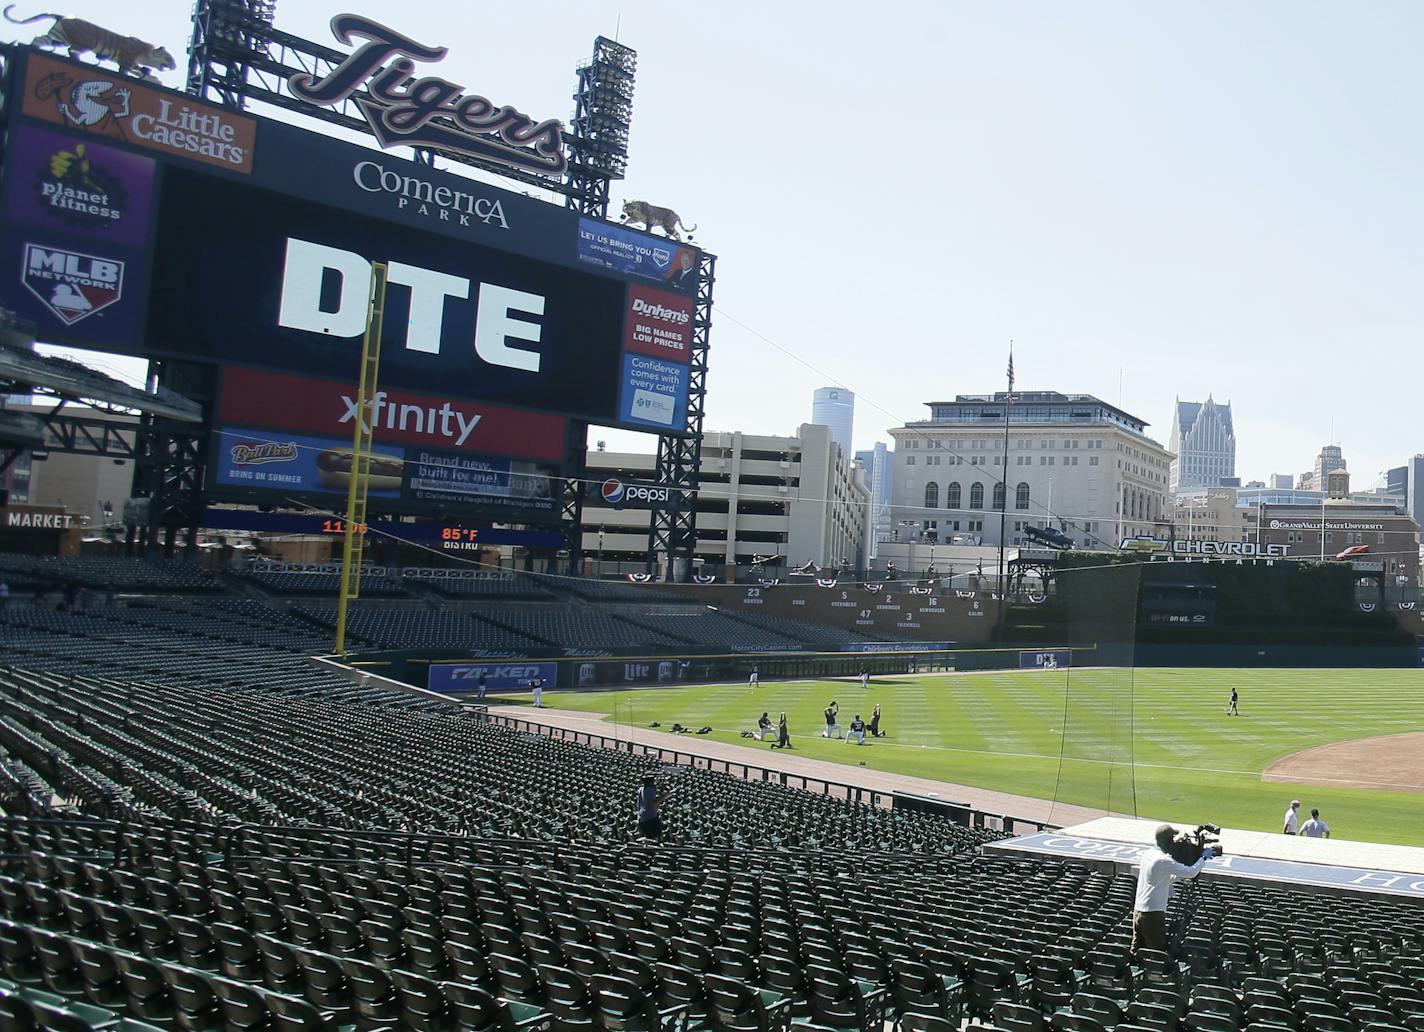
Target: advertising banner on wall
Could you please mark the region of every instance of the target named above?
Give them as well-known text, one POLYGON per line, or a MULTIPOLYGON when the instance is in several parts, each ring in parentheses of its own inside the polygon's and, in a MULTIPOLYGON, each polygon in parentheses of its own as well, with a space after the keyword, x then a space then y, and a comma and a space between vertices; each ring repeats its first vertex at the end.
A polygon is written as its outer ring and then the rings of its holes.
POLYGON ((16 225, 0 231, 0 282, 7 284, 0 301, 36 325, 38 340, 130 352, 141 347, 144 310, 147 304, 145 272, 141 253, 80 238, 16 225))
MULTIPOLYGON (((210 471, 210 488, 234 488, 279 491, 290 494, 319 493, 339 493, 344 496, 349 488, 353 463, 350 439, 324 438, 270 431, 253 432, 223 427, 219 432, 210 471)), ((403 456, 401 449, 378 445, 373 449, 369 493, 372 498, 399 498, 402 480, 403 456)))
POLYGON ((8 223, 69 234, 124 247, 142 248, 148 242, 155 164, 151 159, 70 134, 21 124, 11 134, 6 159, 8 180, 3 212, 8 223))
POLYGON ((696 286, 697 254, 695 249, 675 241, 589 218, 581 218, 578 227, 578 259, 585 264, 661 285, 672 290, 691 292, 696 286))
MULTIPOLYGON (((407 392, 379 391, 366 411, 375 422, 371 498, 398 499, 425 510, 470 507, 522 519, 555 518, 562 485, 561 468, 566 423, 560 417, 407 392)), ((224 375, 218 406, 219 429, 209 490, 311 492, 345 491, 351 466, 351 436, 358 411, 353 387, 337 382, 233 368, 224 375)))
POLYGON ((1042 669, 1046 670, 1065 669, 1072 665, 1072 651, 1065 649, 1057 650, 1021 651, 1019 657, 1021 669, 1042 669))
POLYGON ((432 663, 429 668, 427 688, 432 691, 455 694, 477 693, 481 672, 485 675, 487 691, 506 691, 527 689, 530 680, 542 680, 546 687, 554 687, 557 676, 557 664, 550 662, 516 662, 485 663, 432 663))
POLYGON ((165 157, 183 159, 238 173, 249 173, 252 167, 257 120, 244 114, 149 85, 104 69, 31 52, 26 55, 26 71, 20 104, 23 114, 91 137, 152 151, 165 157))
MULTIPOLYGON (((561 417, 478 402, 462 402, 446 396, 383 389, 368 404, 368 412, 374 412, 373 438, 376 442, 408 445, 445 452, 512 455, 522 458, 555 461, 562 459, 567 422, 561 417)), ((225 370, 217 408, 220 423, 275 428, 350 438, 358 412, 353 383, 235 368, 225 370)))
POLYGON ((127 350, 141 348, 143 319, 146 307, 147 253, 155 180, 155 164, 151 159, 114 148, 83 135, 18 124, 9 136, 3 199, 4 229, 0 236, 0 281, 10 285, 0 295, 1 302, 35 323, 41 340, 127 350))
POLYGON ((672 501, 675 489, 656 482, 635 480, 623 477, 607 477, 600 480, 591 481, 585 486, 589 501, 617 509, 630 508, 640 508, 645 509, 665 507, 672 501))

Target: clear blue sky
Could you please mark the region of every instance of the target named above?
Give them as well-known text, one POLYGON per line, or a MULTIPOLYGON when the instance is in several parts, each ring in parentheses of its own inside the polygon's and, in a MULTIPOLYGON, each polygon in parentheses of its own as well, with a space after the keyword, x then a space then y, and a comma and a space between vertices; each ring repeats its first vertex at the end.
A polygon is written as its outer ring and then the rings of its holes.
MULTIPOLYGON (((1099 394, 1150 421, 1165 444, 1174 398, 1231 400, 1236 410, 1239 473, 1248 478, 1305 470, 1333 428, 1361 488, 1424 446, 1408 394, 1421 380, 1423 202, 1420 198, 1423 6, 1416 3, 926 3, 885 5, 597 2, 455 6, 419 0, 390 5, 279 0, 278 27, 325 42, 329 15, 350 9, 452 50, 442 74, 538 116, 570 114, 574 67, 598 32, 619 35, 640 52, 629 181, 614 194, 675 206, 719 258, 718 307, 822 371, 813 372, 724 317, 714 324, 708 428, 784 433, 809 416, 811 390, 835 379, 859 393, 855 442, 864 447, 933 398, 1002 388, 1008 339, 1016 340, 1018 386, 1099 394)), ((189 4, 146 0, 116 6, 76 0, 72 12, 184 51, 189 4)))

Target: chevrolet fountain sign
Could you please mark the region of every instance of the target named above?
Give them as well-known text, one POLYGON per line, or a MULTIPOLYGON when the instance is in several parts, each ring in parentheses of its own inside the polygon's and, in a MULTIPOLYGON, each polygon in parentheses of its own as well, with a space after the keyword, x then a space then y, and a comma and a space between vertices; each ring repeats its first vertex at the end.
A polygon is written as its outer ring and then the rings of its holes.
POLYGON ((1124 539, 1119 547, 1123 551, 1192 559, 1207 558, 1276 558, 1288 556, 1288 545, 1276 543, 1257 543, 1248 541, 1172 540, 1142 537, 1124 539))

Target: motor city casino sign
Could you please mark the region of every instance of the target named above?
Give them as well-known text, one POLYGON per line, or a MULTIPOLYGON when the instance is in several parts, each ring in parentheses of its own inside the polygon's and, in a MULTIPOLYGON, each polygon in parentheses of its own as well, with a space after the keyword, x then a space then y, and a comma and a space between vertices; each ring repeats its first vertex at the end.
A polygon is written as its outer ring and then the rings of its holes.
POLYGON ((350 13, 335 16, 329 25, 338 42, 356 49, 322 76, 304 72, 292 76, 287 83, 291 95, 312 105, 334 107, 353 99, 381 147, 412 146, 459 154, 549 176, 561 175, 567 168, 562 125, 556 118, 537 121, 509 105, 497 104, 460 84, 434 76, 415 77, 418 62, 440 62, 448 52, 447 48, 423 44, 373 20, 350 13))
POLYGON ((1288 546, 1284 544, 1242 541, 1174 540, 1141 538, 1125 538, 1119 547, 1122 551, 1140 553, 1154 558, 1160 556, 1171 558, 1179 557, 1194 560, 1210 558, 1280 558, 1288 555, 1288 546))

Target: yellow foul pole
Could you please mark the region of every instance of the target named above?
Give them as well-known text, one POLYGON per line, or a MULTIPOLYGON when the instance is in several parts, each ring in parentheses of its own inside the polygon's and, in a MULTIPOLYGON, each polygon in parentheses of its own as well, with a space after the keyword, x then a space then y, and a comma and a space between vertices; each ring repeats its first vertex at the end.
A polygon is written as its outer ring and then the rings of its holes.
POLYGON ((356 410, 359 415, 354 421, 350 478, 348 487, 342 558, 342 567, 334 652, 343 658, 346 654, 346 633, 349 602, 359 596, 364 539, 366 532, 366 514, 372 441, 376 415, 373 409, 377 391, 382 326, 388 267, 382 263, 372 262, 367 322, 363 340, 356 410))

